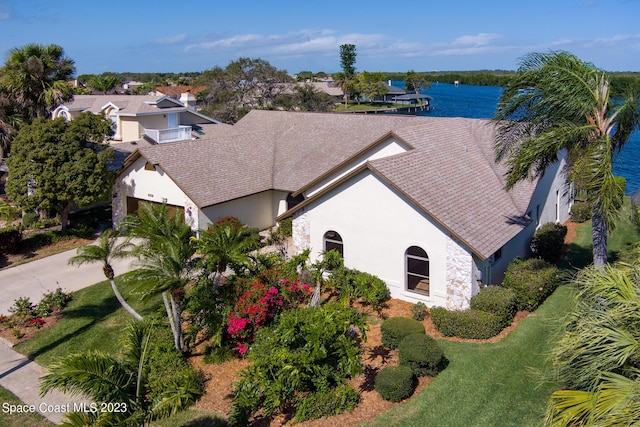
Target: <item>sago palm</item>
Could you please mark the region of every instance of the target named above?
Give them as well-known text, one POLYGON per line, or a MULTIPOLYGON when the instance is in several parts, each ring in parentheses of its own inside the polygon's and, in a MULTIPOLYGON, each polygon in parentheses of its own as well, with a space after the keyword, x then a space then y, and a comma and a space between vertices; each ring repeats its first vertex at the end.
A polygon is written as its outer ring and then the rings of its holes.
POLYGON ((579 287, 574 311, 567 318, 563 334, 552 353, 552 360, 556 379, 561 381, 567 388, 552 394, 546 422, 550 426, 598 425, 635 425, 640 422, 640 334, 640 263, 636 260, 630 263, 620 263, 602 268, 591 267, 580 273, 577 280, 579 287))
POLYGON ((147 425, 150 421, 166 417, 189 407, 202 395, 202 387, 191 377, 174 377, 162 384, 161 389, 149 382, 149 361, 152 326, 149 322, 135 322, 126 329, 123 341, 124 354, 122 358, 118 359, 107 353, 95 351, 67 355, 51 366, 48 373, 41 378, 40 389, 43 396, 49 391, 56 389, 88 398, 92 402, 97 404, 101 402, 114 404, 110 411, 100 411, 100 405, 97 411, 75 412, 67 415, 67 425, 103 425, 136 426, 147 425))
POLYGON ((533 53, 525 56, 516 75, 501 96, 494 118, 497 124, 497 134, 495 148, 497 161, 507 160, 506 186, 511 189, 518 181, 540 177, 549 165, 557 162, 559 153, 566 153, 568 160, 566 180, 576 184, 577 189, 585 193, 593 214, 593 256, 595 265, 604 265, 607 261, 607 234, 614 225, 613 221, 621 205, 624 192, 624 180, 613 175, 613 157, 623 148, 631 133, 639 126, 638 95, 634 94, 621 101, 611 98, 609 77, 605 72, 567 52, 533 53))
POLYGON ((137 313, 126 301, 117 288, 115 281, 115 274, 111 263, 114 259, 130 257, 130 250, 133 245, 128 239, 118 241, 118 237, 111 229, 107 229, 101 235, 96 245, 91 245, 83 246, 77 249, 77 255, 69 259, 68 263, 72 265, 79 265, 100 262, 103 264, 103 271, 106 278, 110 281, 112 289, 118 301, 123 308, 137 320, 142 320, 142 316, 137 313))

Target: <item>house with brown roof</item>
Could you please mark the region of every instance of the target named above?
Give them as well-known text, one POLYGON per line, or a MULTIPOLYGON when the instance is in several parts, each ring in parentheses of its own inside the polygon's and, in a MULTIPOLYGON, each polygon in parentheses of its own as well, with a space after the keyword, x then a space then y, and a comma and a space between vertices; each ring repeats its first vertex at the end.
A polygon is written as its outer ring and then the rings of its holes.
POLYGON ((70 121, 83 112, 89 111, 95 114, 103 114, 114 122, 115 130, 114 140, 124 142, 136 141, 146 136, 156 143, 164 143, 174 141, 180 141, 194 138, 193 132, 201 125, 218 124, 217 120, 202 114, 194 109, 175 99, 167 96, 129 95, 75 95, 72 101, 58 106, 52 113, 52 118, 63 117, 70 121))
POLYGON ((200 140, 169 143, 139 148, 127 160, 114 188, 114 223, 135 210, 141 201, 164 202, 184 211, 185 219, 195 229, 202 229, 221 216, 234 215, 247 224, 264 229, 285 218, 293 217, 293 253, 310 248, 313 261, 326 250, 337 249, 343 256, 346 266, 374 274, 385 280, 394 298, 453 308, 465 308, 482 284, 501 282, 506 266, 514 257, 526 255, 530 238, 538 226, 551 221, 564 222, 568 217, 570 198, 562 174, 564 159, 557 160, 538 181, 521 183, 505 192, 504 165, 493 162, 494 127, 489 121, 476 119, 300 113, 253 110, 232 127, 224 127, 200 140))

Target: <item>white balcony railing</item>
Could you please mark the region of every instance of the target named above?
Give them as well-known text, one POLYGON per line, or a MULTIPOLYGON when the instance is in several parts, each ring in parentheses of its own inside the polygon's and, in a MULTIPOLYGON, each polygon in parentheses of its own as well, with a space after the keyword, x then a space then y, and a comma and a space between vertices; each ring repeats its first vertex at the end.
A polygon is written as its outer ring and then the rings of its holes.
POLYGON ((158 143, 162 143, 186 140, 192 139, 191 132, 192 129, 191 126, 178 126, 178 127, 166 129, 145 129, 145 134, 152 139, 158 143))

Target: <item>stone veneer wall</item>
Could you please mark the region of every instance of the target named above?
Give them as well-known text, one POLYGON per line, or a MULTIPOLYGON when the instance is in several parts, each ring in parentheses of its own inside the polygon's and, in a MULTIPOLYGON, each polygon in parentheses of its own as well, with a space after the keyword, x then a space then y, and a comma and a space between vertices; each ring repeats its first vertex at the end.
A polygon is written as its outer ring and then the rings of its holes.
POLYGON ((303 209, 302 209, 294 213, 292 221, 292 236, 293 244, 292 253, 297 254, 311 247, 310 238, 310 221, 308 213, 303 209))
POLYGON ((446 281, 446 290, 447 294, 446 301, 446 309, 468 309, 473 291, 473 263, 472 254, 452 239, 447 237, 446 281))

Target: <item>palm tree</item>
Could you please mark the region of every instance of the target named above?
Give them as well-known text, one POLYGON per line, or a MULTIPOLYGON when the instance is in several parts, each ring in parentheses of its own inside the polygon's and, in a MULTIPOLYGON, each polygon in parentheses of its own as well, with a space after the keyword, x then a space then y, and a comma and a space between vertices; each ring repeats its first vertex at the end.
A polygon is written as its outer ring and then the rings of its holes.
POLYGON ((552 352, 552 361, 554 369, 554 379, 560 380, 567 388, 552 393, 546 420, 547 425, 556 426, 595 425, 636 425, 640 420, 640 321, 640 257, 636 256, 630 263, 620 263, 602 268, 591 267, 582 271, 576 280, 581 289, 575 297, 575 309, 566 320, 563 334, 552 352))
POLYGON ((77 249, 77 255, 68 260, 69 265, 80 265, 88 263, 102 262, 104 275, 110 281, 112 289, 117 299, 123 308, 137 320, 142 320, 142 316, 137 313, 125 300, 118 290, 114 279, 115 275, 113 268, 111 264, 113 260, 120 258, 127 258, 130 254, 130 249, 134 245, 127 239, 118 243, 118 237, 111 229, 107 229, 101 235, 97 245, 89 245, 81 247, 77 249))
POLYGON ((43 396, 49 391, 55 389, 88 397, 90 401, 96 403, 103 402, 113 404, 112 410, 90 412, 75 412, 67 415, 68 423, 72 425, 130 425, 141 426, 158 419, 163 418, 188 408, 202 395, 202 388, 194 376, 183 376, 167 374, 171 379, 161 383, 163 388, 158 389, 159 382, 154 383, 149 380, 149 357, 151 350, 152 326, 151 322, 135 322, 127 328, 124 338, 124 355, 122 359, 116 359, 112 355, 98 351, 68 355, 51 366, 48 373, 41 378, 40 389, 43 396))
POLYGON ((165 308, 174 339, 174 346, 179 350, 183 349, 181 303, 185 287, 194 280, 192 273, 197 260, 193 258, 195 250, 190 241, 191 233, 190 227, 184 223, 179 215, 171 216, 165 204, 157 205, 146 203, 141 206, 139 214, 128 215, 121 223, 121 227, 128 232, 130 236, 141 238, 143 242, 132 251, 139 257, 138 268, 127 277, 127 281, 134 281, 137 290, 149 295, 161 292, 165 308))
POLYGON ((219 286, 222 276, 229 265, 236 266, 250 266, 251 260, 248 254, 259 247, 259 243, 258 239, 247 234, 245 227, 235 225, 235 223, 227 222, 226 223, 210 225, 207 229, 201 232, 199 238, 192 238, 197 253, 202 255, 202 263, 206 271, 213 271, 215 275, 215 279, 213 287, 214 291, 219 286))
POLYGON ((0 86, 20 107, 24 112, 24 116, 32 119, 36 117, 46 117, 51 109, 64 102, 71 100, 73 96, 73 91, 67 80, 72 77, 75 72, 74 62, 65 56, 63 48, 54 44, 47 45, 29 44, 21 48, 15 48, 10 51, 9 56, 2 70, 0 81, 0 86))
POLYGON ((613 156, 620 151, 640 122, 637 94, 627 97, 623 102, 611 98, 609 78, 605 72, 567 52, 552 52, 547 54, 533 53, 525 56, 516 75, 501 96, 494 118, 498 129, 495 145, 497 161, 507 159, 506 188, 512 188, 518 181, 541 176, 549 165, 557 161, 559 153, 566 152, 568 160, 566 179, 576 185, 577 189, 585 193, 593 213, 593 256, 595 265, 601 266, 607 263, 607 234, 612 228, 624 195, 624 180, 613 175, 613 156))
POLYGON ((88 82, 89 86, 94 89, 102 92, 106 95, 108 91, 113 89, 120 84, 120 82, 117 77, 110 75, 104 75, 100 76, 95 76, 91 78, 88 82))

